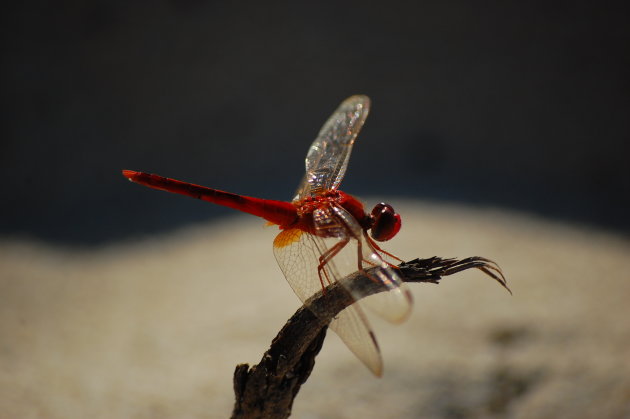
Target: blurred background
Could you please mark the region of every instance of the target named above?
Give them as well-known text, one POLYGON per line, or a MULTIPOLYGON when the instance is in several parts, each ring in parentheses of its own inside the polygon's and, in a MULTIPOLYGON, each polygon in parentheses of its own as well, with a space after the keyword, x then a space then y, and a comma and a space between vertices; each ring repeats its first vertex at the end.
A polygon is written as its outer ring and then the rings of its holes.
POLYGON ((120 168, 147 171, 239 193, 278 199, 290 199, 302 175, 304 154, 324 121, 343 99, 359 92, 373 99, 372 111, 355 149, 343 188, 356 195, 383 194, 500 206, 603 227, 625 233, 630 232, 629 104, 630 55, 626 53, 630 36, 626 10, 587 2, 553 3, 498 3, 484 7, 464 1, 396 2, 319 2, 308 5, 263 2, 233 3, 189 0, 144 2, 106 1, 14 3, 3 12, 2 109, 1 173, 4 190, 0 214, 0 233, 74 244, 101 243, 178 226, 228 213, 224 210, 132 186, 120 174, 120 168))
POLYGON ((300 305, 280 273, 270 248, 277 229, 263 229, 261 221, 212 205, 130 184, 120 175, 121 168, 144 171, 247 195, 288 201, 302 176, 306 151, 326 119, 344 98, 359 93, 372 97, 371 113, 357 141, 342 188, 371 204, 386 199, 403 215, 403 229, 386 249, 404 258, 486 256, 499 262, 515 295, 511 296, 479 271, 460 273, 439 284, 410 286, 416 303, 410 320, 396 328, 371 317, 383 353, 385 377, 374 378, 330 332, 312 375, 296 399, 293 416, 313 418, 630 418, 630 317, 630 170, 628 162, 630 127, 630 31, 628 6, 585 2, 498 2, 482 5, 465 1, 385 2, 215 2, 199 0, 136 2, 111 1, 11 3, 0 16, 2 30, 0 175, 4 181, 0 217, 0 418, 201 418, 228 417, 233 403, 232 374, 237 363, 257 363, 278 330, 300 305))

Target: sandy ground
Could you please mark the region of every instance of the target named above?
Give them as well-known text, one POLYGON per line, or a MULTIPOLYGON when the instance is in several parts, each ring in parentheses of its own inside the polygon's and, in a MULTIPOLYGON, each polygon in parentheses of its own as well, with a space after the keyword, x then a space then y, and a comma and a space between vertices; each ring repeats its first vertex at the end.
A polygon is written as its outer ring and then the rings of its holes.
MULTIPOLYGON (((330 332, 311 377, 296 399, 293 418, 464 418, 473 417, 548 418, 629 418, 630 410, 630 241, 615 235, 491 209, 460 208, 427 203, 391 200, 403 217, 403 231, 386 247, 403 258, 482 255, 496 260, 506 272, 514 297, 476 270, 446 278, 441 285, 422 284, 411 286, 415 301, 414 315, 400 327, 372 319, 385 361, 385 376, 377 380, 330 332)), ((232 373, 238 362, 256 363, 282 324, 300 305, 278 269, 270 249, 276 228, 263 228, 258 220, 240 216, 180 231, 90 251, 55 248, 26 241, 0 241, 0 418, 217 418, 229 416, 233 402, 232 373)))

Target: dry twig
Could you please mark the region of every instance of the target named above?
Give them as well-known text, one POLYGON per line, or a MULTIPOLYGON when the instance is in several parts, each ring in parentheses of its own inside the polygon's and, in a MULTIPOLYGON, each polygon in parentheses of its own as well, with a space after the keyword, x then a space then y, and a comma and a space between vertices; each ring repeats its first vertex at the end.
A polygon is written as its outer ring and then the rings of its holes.
MULTIPOLYGON (((335 283, 327 287, 326 292, 319 292, 309 299, 308 303, 310 310, 303 306, 292 316, 271 343, 271 347, 265 352, 260 363, 250 368, 246 363, 237 366, 234 375, 235 405, 231 418, 287 418, 290 414, 293 401, 301 386, 308 378, 313 368, 316 356, 322 347, 328 324, 337 313, 355 302, 340 283, 335 283)), ((441 278, 471 268, 477 268, 498 282, 509 291, 504 277, 499 267, 491 260, 481 257, 471 257, 460 260, 433 257, 426 259, 417 259, 400 264, 401 277, 404 282, 418 282, 439 283, 441 278)), ((364 297, 382 291, 371 279, 361 273, 357 272, 340 281, 356 290, 364 297)))

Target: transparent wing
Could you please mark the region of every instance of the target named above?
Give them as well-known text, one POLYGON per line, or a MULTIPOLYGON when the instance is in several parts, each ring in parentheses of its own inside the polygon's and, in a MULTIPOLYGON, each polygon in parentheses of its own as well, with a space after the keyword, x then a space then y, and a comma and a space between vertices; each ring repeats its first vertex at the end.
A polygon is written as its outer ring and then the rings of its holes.
MULTIPOLYGON (((321 290, 321 286, 317 270, 319 263, 319 257, 340 240, 330 239, 325 240, 304 232, 298 229, 289 229, 281 232, 274 241, 274 253, 281 269, 290 285, 302 302, 306 302, 311 296, 321 290)), ((370 326, 359 304, 355 303, 338 314, 330 324, 330 328, 335 331, 350 350, 377 376, 382 375, 382 361, 379 348, 370 326)), ((327 277, 333 280, 341 277, 333 260, 324 267, 327 277)), ((320 315, 313 309, 315 316, 320 315)))
POLYGON ((369 113, 370 101, 368 97, 363 95, 354 95, 343 101, 322 127, 317 137, 312 144, 305 159, 306 173, 294 199, 296 200, 315 195, 329 189, 336 189, 343 178, 346 170, 353 144, 369 113))
MULTIPOLYGON (((335 266, 355 264, 352 268, 349 267, 345 270, 352 269, 369 271, 369 277, 382 288, 384 292, 379 292, 361 300, 363 305, 384 319, 393 323, 400 323, 407 319, 411 312, 413 303, 410 291, 398 274, 396 269, 386 262, 377 250, 373 248, 367 234, 361 227, 353 216, 340 206, 333 206, 332 210, 337 217, 354 239, 348 246, 355 252, 353 256, 348 252, 335 256, 335 266)), ((355 291, 348 289, 352 296, 355 291)), ((361 295, 353 295, 356 300, 361 295)))
MULTIPOLYGON (((320 231, 321 235, 310 234, 298 229, 283 230, 274 240, 274 254, 287 280, 300 299, 305 302, 329 283, 335 282, 358 270, 369 271, 369 277, 384 291, 364 298, 361 291, 342 282, 344 288, 356 302, 339 314, 329 327, 336 332, 356 356, 378 376, 382 370, 382 362, 378 345, 362 309, 365 306, 388 321, 397 323, 405 320, 410 315, 412 304, 411 295, 406 286, 400 279, 395 269, 389 266, 372 246, 358 223, 346 210, 339 206, 331 205, 314 210, 313 219, 316 229, 320 231), (327 260, 323 265, 322 277, 318 276, 318 267, 323 256, 327 260)), ((315 315, 319 315, 314 308, 310 307, 315 315)))

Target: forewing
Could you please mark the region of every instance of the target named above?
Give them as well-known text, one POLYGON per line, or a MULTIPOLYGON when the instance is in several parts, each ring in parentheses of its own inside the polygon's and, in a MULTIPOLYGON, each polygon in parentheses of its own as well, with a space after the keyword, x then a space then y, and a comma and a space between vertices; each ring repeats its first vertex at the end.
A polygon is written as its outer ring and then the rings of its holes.
MULTIPOLYGON (((298 229, 289 229, 281 232, 274 241, 274 253, 280 267, 290 285, 302 302, 306 302, 312 295, 320 291, 322 287, 317 270, 319 263, 319 257, 337 243, 340 239, 323 239, 304 232, 298 229)), ((359 304, 355 303, 338 314, 330 324, 330 328, 335 331, 352 352, 377 376, 382 375, 382 361, 379 348, 370 326, 359 304)), ((325 265, 326 275, 332 281, 341 277, 334 260, 325 265)), ((314 314, 318 316, 317 310, 313 310, 314 314)))
POLYGON ((344 176, 352 148, 354 142, 369 113, 370 101, 368 97, 363 95, 354 95, 343 101, 322 127, 317 137, 312 144, 305 159, 306 173, 294 199, 300 199, 318 194, 329 189, 336 189, 344 176))
MULTIPOLYGON (((366 236, 366 232, 361 228, 356 219, 341 206, 334 206, 333 211, 345 226, 354 239, 350 244, 356 251, 354 256, 344 253, 335 258, 338 266, 342 262, 342 258, 355 260, 355 270, 363 269, 364 271, 369 272, 369 276, 383 291, 362 299, 362 304, 378 315, 393 323, 400 323, 407 319, 411 312, 413 302, 410 291, 406 285, 401 279, 396 269, 386 262, 377 250, 373 248, 366 236)), ((349 288, 348 291, 352 294, 358 291, 349 288)), ((362 295, 353 295, 356 300, 362 295)))

